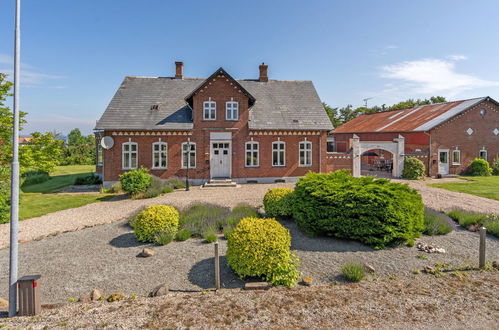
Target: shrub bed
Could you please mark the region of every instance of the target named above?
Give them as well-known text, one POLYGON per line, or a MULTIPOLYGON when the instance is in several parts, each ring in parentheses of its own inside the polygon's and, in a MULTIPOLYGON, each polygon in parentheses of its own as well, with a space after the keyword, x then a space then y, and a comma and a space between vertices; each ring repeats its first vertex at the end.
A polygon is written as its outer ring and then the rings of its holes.
POLYGON ((416 158, 412 157, 406 157, 404 160, 404 168, 402 173, 402 177, 406 179, 417 180, 423 179, 426 171, 424 163, 420 160, 416 158))
POLYGON ((376 179, 372 177, 351 177, 347 171, 337 171, 332 173, 322 174, 310 172, 296 184, 293 214, 298 225, 310 233, 358 240, 377 249, 400 244, 406 241, 410 241, 421 234, 424 228, 424 208, 421 197, 415 190, 404 184, 393 183, 385 179, 376 179))
POLYGON ((277 217, 284 218, 292 216, 293 208, 293 189, 287 188, 275 188, 268 190, 264 197, 263 202, 266 215, 272 217, 277 217))
POLYGON ((162 235, 160 236, 170 235, 173 239, 177 233, 179 222, 179 214, 175 207, 163 205, 154 205, 146 208, 138 214, 133 222, 133 227, 135 231, 135 235, 140 242, 155 242, 156 235, 162 235))
POLYGON ((152 180, 152 176, 148 173, 148 169, 141 167, 141 168, 129 171, 124 173, 120 175, 120 181, 122 189, 126 192, 133 196, 135 196, 140 193, 144 193, 151 184, 152 180))
POLYGON ((272 284, 277 285, 294 286, 300 273, 297 269, 299 263, 298 258, 290 251, 291 241, 290 232, 274 219, 266 219, 249 217, 241 220, 239 224, 235 227, 228 239, 228 245, 227 256, 229 265, 239 277, 243 279, 246 277, 261 277, 272 284))
POLYGON ((25 186, 42 183, 48 181, 50 178, 49 174, 46 172, 38 170, 29 170, 25 172, 21 175, 23 182, 22 186, 26 185, 25 186))
POLYGON ((444 235, 449 233, 452 231, 452 227, 447 221, 447 220, 436 213, 431 211, 425 210, 424 230, 423 233, 430 236, 437 235, 444 235))
POLYGON ((471 176, 490 176, 492 172, 492 170, 489 165, 489 164, 486 160, 479 158, 477 158, 473 160, 468 169, 467 174, 471 176))
POLYGON ((77 177, 75 180, 74 184, 77 185, 98 185, 102 183, 102 181, 99 175, 93 174, 90 175, 82 177, 77 177))
POLYGON ((460 226, 468 229, 474 231, 478 230, 479 227, 483 225, 487 229, 487 233, 499 238, 499 215, 486 214, 461 210, 454 210, 447 213, 453 220, 457 221, 460 226))

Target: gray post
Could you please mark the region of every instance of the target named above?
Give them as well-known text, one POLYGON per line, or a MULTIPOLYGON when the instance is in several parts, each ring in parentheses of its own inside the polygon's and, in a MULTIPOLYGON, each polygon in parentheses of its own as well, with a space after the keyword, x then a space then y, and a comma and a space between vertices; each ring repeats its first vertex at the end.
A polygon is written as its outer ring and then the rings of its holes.
POLYGON ((220 268, 219 249, 219 243, 217 242, 214 243, 215 259, 215 263, 214 261, 215 269, 215 284, 216 290, 219 290, 220 288, 220 268))
POLYGON ((15 316, 17 308, 17 288, 18 266, 18 228, 19 206, 19 169, 18 148, 19 126, 19 107, 20 73, 20 0, 16 0, 15 23, 14 67, 14 91, 13 114, 13 155, 11 173, 11 200, 10 235, 9 284, 9 317, 15 316))
POLYGON ((481 269, 485 268, 486 245, 486 228, 482 226, 479 229, 480 238, 479 251, 479 268, 481 269))

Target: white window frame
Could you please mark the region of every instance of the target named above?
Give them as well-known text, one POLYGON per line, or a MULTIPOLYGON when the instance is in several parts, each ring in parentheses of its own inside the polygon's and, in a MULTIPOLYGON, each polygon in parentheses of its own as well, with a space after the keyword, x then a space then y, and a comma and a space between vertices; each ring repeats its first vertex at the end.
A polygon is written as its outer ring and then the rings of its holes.
POLYGON ((226 120, 231 121, 237 121, 239 118, 239 103, 235 101, 230 101, 226 102, 226 120), (229 106, 230 104, 230 108, 229 110, 229 106), (230 112, 230 117, 229 115, 230 112))
POLYGON ((285 167, 286 165, 286 147, 285 142, 281 141, 276 141, 272 143, 272 151, 271 149, 272 155, 271 159, 272 163, 272 167, 285 167), (280 162, 281 164, 281 159, 282 161, 282 164, 275 165, 274 162, 274 145, 283 145, 283 149, 282 149, 283 152, 282 159, 281 158, 280 153, 281 149, 277 149, 278 153, 277 154, 277 159, 279 164, 280 162))
POLYGON ((125 170, 129 170, 138 168, 138 143, 129 141, 128 142, 124 142, 122 145, 122 169, 125 170), (132 155, 135 154, 136 163, 135 166, 132 166, 132 155), (129 166, 125 166, 125 158, 129 156, 129 166), (125 146, 129 146, 129 150, 125 152, 125 146), (136 146, 135 151, 132 151, 132 146, 136 146))
POLYGON ((203 104, 203 120, 211 121, 216 120, 216 102, 214 101, 208 100, 210 101, 204 101, 203 104), (212 113, 213 111, 213 118, 211 118, 212 113))
POLYGON ((259 167, 259 150, 260 150, 259 146, 259 142, 253 141, 249 141, 245 143, 245 167, 259 167), (256 164, 252 164, 248 165, 247 161, 248 159, 247 157, 249 152, 253 158, 253 153, 255 153, 256 152, 256 164), (248 148, 249 145, 256 145, 256 149, 253 148, 249 149, 248 148))
POLYGON ((152 143, 152 168, 155 169, 167 169, 168 167, 168 146, 166 142, 159 141, 157 142, 152 143), (159 162, 160 166, 155 166, 155 155, 159 153, 159 162), (161 166, 161 164, 163 160, 163 157, 165 162, 165 166, 161 166), (161 146, 165 146, 165 150, 163 151, 161 150, 161 146), (154 147, 159 146, 159 150, 156 151, 154 147))
POLYGON ((336 146, 335 142, 336 142, 334 137, 328 137, 326 140, 326 152, 329 153, 335 153, 336 151, 336 146), (330 142, 334 143, 333 144, 333 147, 334 151, 327 151, 327 147, 330 142))
POLYGON ((300 141, 299 144, 299 154, 298 152, 299 167, 311 167, 312 165, 312 142, 310 141, 300 141), (301 152, 304 152, 305 163, 302 163, 301 154, 301 152), (305 148, 306 145, 310 145, 310 149, 305 148))
POLYGON ((479 158, 483 159, 487 161, 488 161, 488 151, 486 149, 482 148, 479 152, 479 158), (481 157, 482 152, 483 153, 485 153, 485 158, 483 157, 481 157))
POLYGON ((187 146, 188 142, 184 142, 181 146, 181 168, 183 169, 187 169, 187 166, 184 165, 185 155, 187 153, 189 153, 188 162, 191 159, 190 154, 194 154, 194 166, 191 166, 190 162, 189 165, 188 169, 195 169, 197 161, 196 156, 197 151, 196 144, 197 143, 191 142, 188 143, 192 146, 194 146, 194 150, 187 151, 184 151, 184 146, 187 146))
POLYGON ((452 165, 460 165, 461 163, 461 154, 459 149, 454 149, 456 150, 452 150, 452 165), (456 152, 459 156, 457 157, 459 158, 457 162, 456 160, 455 153, 456 155, 456 152))
POLYGON ((99 143, 97 145, 97 152, 96 156, 97 156, 96 162, 98 166, 102 166, 104 162, 104 155, 103 148, 100 142, 101 142, 99 139, 99 143))

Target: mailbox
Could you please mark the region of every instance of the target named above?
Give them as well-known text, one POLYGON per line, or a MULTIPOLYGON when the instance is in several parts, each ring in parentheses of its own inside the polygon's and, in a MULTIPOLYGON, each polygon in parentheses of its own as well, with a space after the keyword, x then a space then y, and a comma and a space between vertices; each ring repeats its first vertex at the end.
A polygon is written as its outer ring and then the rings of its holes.
POLYGON ((19 314, 20 316, 35 315, 39 314, 41 310, 40 293, 40 289, 39 285, 37 281, 42 276, 38 275, 29 275, 23 277, 19 279, 17 283, 18 289, 18 298, 19 314))

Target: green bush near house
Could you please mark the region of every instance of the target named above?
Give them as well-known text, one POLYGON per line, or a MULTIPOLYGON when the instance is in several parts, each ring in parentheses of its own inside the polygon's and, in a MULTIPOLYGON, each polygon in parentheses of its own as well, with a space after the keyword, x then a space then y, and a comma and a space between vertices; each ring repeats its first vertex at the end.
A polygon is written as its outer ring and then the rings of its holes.
POLYGON ((140 167, 142 168, 132 170, 124 173, 120 175, 120 182, 123 190, 133 196, 135 196, 140 193, 144 193, 151 184, 152 182, 152 176, 148 172, 148 168, 140 167))
POLYGON ((467 171, 467 174, 471 176, 490 176, 492 172, 492 170, 489 165, 489 164, 486 160, 479 158, 477 158, 472 161, 467 171))
POLYGON ((159 233, 163 233, 171 235, 172 239, 177 234, 179 223, 179 214, 175 207, 163 205, 154 205, 146 208, 138 214, 133 224, 135 235, 140 242, 155 242, 155 236, 159 233))
POLYGON ((292 216, 293 206, 293 189, 287 188, 275 188, 268 190, 266 194, 264 195, 263 202, 266 215, 272 217, 284 218, 292 216))
POLYGON ((295 286, 299 274, 298 268, 299 264, 299 259, 290 251, 291 241, 291 237, 289 231, 280 224, 277 220, 273 219, 258 218, 248 217, 241 220, 228 237, 228 245, 227 256, 229 265, 239 277, 243 279, 247 277, 260 277, 274 285, 295 286))
POLYGON ((349 262, 342 266, 341 271, 342 275, 347 281, 354 282, 358 282, 362 280, 366 275, 365 270, 363 265, 358 263, 353 262, 349 262))
POLYGON ((424 228, 424 208, 421 197, 415 190, 404 184, 394 183, 384 179, 378 179, 371 177, 353 177, 345 170, 322 174, 310 172, 296 183, 293 214, 298 226, 312 234, 358 240, 377 249, 400 244, 420 236, 424 228))
POLYGON ((437 235, 444 235, 450 233, 452 230, 452 226, 448 223, 446 219, 440 216, 436 213, 431 211, 425 210, 424 230, 423 233, 430 236, 437 235))
POLYGON ((419 180, 424 178, 425 176, 426 171, 424 163, 420 160, 416 158, 412 157, 406 157, 404 160, 404 168, 402 174, 402 178, 414 180, 419 180))

